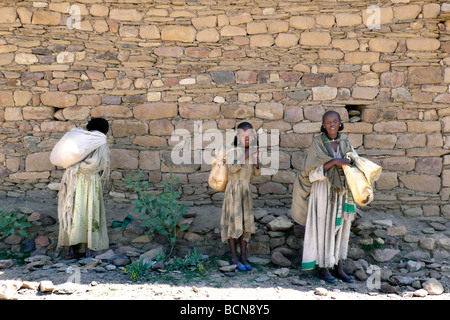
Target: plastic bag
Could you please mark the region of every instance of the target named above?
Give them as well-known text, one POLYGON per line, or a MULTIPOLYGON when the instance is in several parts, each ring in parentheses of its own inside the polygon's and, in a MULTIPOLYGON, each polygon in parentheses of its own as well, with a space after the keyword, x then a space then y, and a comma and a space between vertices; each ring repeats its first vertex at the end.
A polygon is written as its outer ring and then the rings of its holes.
POLYGON ((50 155, 50 160, 52 164, 66 168, 67 168, 81 161, 92 152, 107 142, 106 135, 98 131, 88 131, 81 128, 74 128, 65 134, 55 145, 50 155))
POLYGON ((373 186, 375 181, 379 179, 380 175, 381 175, 382 167, 365 158, 357 156, 352 152, 348 152, 347 155, 354 163, 364 174, 366 178, 368 183, 372 186, 373 186))
POLYGON ((369 184, 364 173, 355 165, 345 165, 342 166, 346 179, 349 188, 352 194, 355 203, 359 206, 363 207, 369 204, 374 199, 372 186, 369 184))
POLYGON ((226 157, 228 153, 237 149, 238 148, 231 148, 225 152, 222 147, 218 151, 213 156, 211 160, 212 168, 208 179, 208 183, 211 188, 217 191, 224 192, 228 181, 228 170, 225 164, 226 162, 226 157))

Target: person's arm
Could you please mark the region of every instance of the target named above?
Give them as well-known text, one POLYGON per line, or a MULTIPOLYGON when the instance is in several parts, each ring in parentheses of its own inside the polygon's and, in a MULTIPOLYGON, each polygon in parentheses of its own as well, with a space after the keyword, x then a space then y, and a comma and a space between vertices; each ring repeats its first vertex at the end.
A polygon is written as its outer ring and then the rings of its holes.
POLYGON ((350 160, 346 158, 336 158, 334 159, 333 159, 324 164, 323 167, 324 172, 328 171, 330 169, 334 166, 339 165, 337 166, 350 165, 350 160))

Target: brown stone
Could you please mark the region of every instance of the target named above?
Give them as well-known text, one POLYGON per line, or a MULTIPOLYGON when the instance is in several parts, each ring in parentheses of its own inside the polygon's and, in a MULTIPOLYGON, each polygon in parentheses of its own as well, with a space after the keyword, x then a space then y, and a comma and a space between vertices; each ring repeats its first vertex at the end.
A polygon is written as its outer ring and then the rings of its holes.
POLYGON ((133 113, 128 107, 120 105, 102 105, 96 107, 91 110, 91 116, 94 117, 101 117, 110 118, 108 117, 117 118, 129 118, 133 116, 133 113))
POLYGON ((0 53, 0 66, 8 65, 12 63, 14 61, 15 57, 14 53, 0 53))
POLYGON ((263 194, 261 195, 268 194, 285 194, 287 191, 286 187, 283 184, 275 182, 267 182, 260 186, 258 190, 259 194, 263 194))
POLYGON ((384 87, 389 87, 396 88, 401 86, 405 83, 406 79, 405 73, 401 72, 385 72, 380 75, 380 85, 384 87))
POLYGON ((209 56, 210 52, 210 50, 204 48, 194 47, 190 47, 185 49, 185 54, 190 57, 197 58, 205 58, 209 56))
POLYGON ((376 189, 379 190, 391 190, 397 187, 398 187, 399 183, 398 182, 397 173, 394 172, 382 171, 380 177, 376 182, 376 189))
POLYGON ((109 17, 112 19, 120 21, 141 21, 144 15, 144 14, 139 11, 136 9, 112 9, 111 8, 109 17))
POLYGON ((53 107, 62 108, 70 107, 76 105, 77 99, 75 95, 63 92, 46 92, 42 94, 41 94, 40 98, 43 104, 49 106, 53 107))
POLYGON ((268 33, 284 33, 288 31, 289 29, 289 23, 285 21, 276 20, 274 21, 269 23, 268 28, 268 33))
POLYGON ((220 114, 220 109, 218 105, 199 104, 183 103, 179 103, 179 112, 181 117, 187 119, 215 119, 219 118, 220 114))
POLYGON ((133 144, 145 147, 163 147, 167 146, 167 141, 165 138, 156 136, 146 135, 144 136, 138 136, 133 140, 133 144))
POLYGON ((14 106, 13 93, 8 91, 0 91, 0 107, 3 107, 14 106))
POLYGON ((407 130, 407 126, 405 122, 397 121, 387 121, 385 122, 380 122, 375 124, 374 127, 374 131, 379 132, 391 133, 395 133, 406 132, 407 130))
POLYGON ((161 36, 160 31, 157 26, 153 25, 142 25, 144 26, 140 26, 139 33, 140 37, 144 39, 160 39, 161 36))
POLYGON ((61 13, 48 11, 35 11, 32 17, 32 24, 43 25, 59 25, 61 18, 61 13))
POLYGON ((289 133, 291 134, 286 134, 280 135, 280 147, 293 148, 306 148, 310 147, 313 138, 311 134, 297 134, 289 133))
POLYGON ((89 118, 90 114, 90 109, 89 107, 77 106, 73 106, 75 107, 71 107, 65 108, 62 111, 62 112, 64 119, 69 120, 84 120, 89 118))
POLYGON ((190 42, 194 42, 196 38, 196 32, 195 28, 188 26, 169 25, 171 26, 166 26, 162 27, 161 32, 161 38, 162 40, 171 41, 190 42))
POLYGON ((325 83, 325 77, 323 74, 307 73, 302 76, 302 81, 303 85, 310 87, 316 87, 323 86, 325 83))
POLYGON ((148 128, 147 123, 143 122, 137 122, 130 120, 114 120, 112 123, 111 127, 112 133, 115 138, 132 136, 135 135, 140 136, 148 133, 148 128))
POLYGON ((161 165, 160 164, 160 160, 159 151, 140 151, 139 156, 139 169, 152 171, 150 170, 160 170, 161 165))
POLYGON ((274 38, 272 35, 266 34, 256 34, 258 35, 254 35, 250 36, 250 47, 268 47, 272 46, 275 42, 274 38))
POLYGON ((415 161, 413 158, 405 157, 390 157, 382 160, 381 165, 383 169, 383 170, 394 171, 407 171, 405 172, 413 171, 415 167, 415 161))
POLYGON ((374 87, 354 87, 352 91, 352 96, 354 99, 358 99, 373 100, 377 95, 379 91, 379 89, 374 87))
POLYGON ((302 120, 303 120, 303 111, 301 107, 299 106, 285 106, 284 117, 284 121, 290 122, 290 123, 294 122, 298 122, 302 120))
POLYGON ((191 21, 194 27, 198 29, 209 28, 214 28, 217 24, 217 17, 213 15, 209 16, 205 16, 195 17, 191 19, 191 21))
POLYGON ((295 82, 299 81, 302 76, 302 73, 297 71, 288 71, 280 73, 280 77, 286 82, 295 82))
POLYGON ((197 33, 196 37, 197 41, 202 42, 218 42, 220 39, 220 33, 214 28, 208 28, 201 30, 197 33))
POLYGON ((336 39, 332 41, 332 47, 344 51, 354 51, 358 49, 359 47, 359 43, 357 40, 353 39, 336 39))
POLYGON ((380 38, 372 38, 369 42, 369 48, 371 51, 387 53, 391 53, 395 51, 397 47, 397 41, 392 39, 380 38))
POLYGON ((437 193, 440 191, 441 183, 441 179, 436 176, 409 174, 410 175, 400 176, 399 179, 405 186, 408 190, 409 189, 420 192, 437 193))
POLYGON ((283 118, 283 104, 274 102, 270 103, 257 103, 255 109, 255 116, 262 119, 273 120, 279 120, 283 118))
POLYGON ((442 71, 440 67, 410 67, 408 73, 408 81, 413 84, 429 84, 442 83, 443 79, 442 71))
POLYGON ((225 104, 221 106, 221 112, 224 116, 225 117, 233 119, 238 118, 249 118, 254 117, 255 112, 255 108, 251 105, 247 104, 225 104))
POLYGON ((155 48, 154 52, 159 56, 164 57, 181 57, 183 54, 183 48, 175 46, 176 47, 161 47, 155 48))
POLYGON ((137 169, 138 167, 138 154, 139 152, 135 150, 117 149, 111 149, 111 169, 137 169))
POLYGON ((331 38, 330 33, 326 32, 318 32, 314 31, 308 32, 302 32, 300 36, 300 44, 302 45, 316 47, 328 46, 331 42, 331 38))
POLYGON ((292 47, 298 44, 299 39, 295 34, 285 33, 281 33, 276 37, 275 42, 275 44, 279 47, 292 47))
POLYGON ((358 14, 343 13, 339 13, 335 15, 336 23, 338 27, 347 27, 356 26, 362 23, 362 19, 360 15, 358 14))
POLYGON ((257 73, 253 71, 238 71, 236 72, 235 73, 235 79, 236 83, 241 84, 253 84, 257 82, 257 73))
POLYGON ((67 121, 43 121, 45 122, 41 122, 41 131, 44 132, 59 132, 63 133, 67 132, 76 127, 74 123, 67 121))
POLYGON ((364 144, 365 148, 389 149, 393 149, 396 143, 397 139, 398 138, 394 135, 387 134, 385 135, 372 134, 368 134, 364 136, 364 144))
POLYGON ((422 7, 416 4, 411 5, 395 6, 393 7, 394 17, 398 20, 402 21, 403 20, 411 20, 416 18, 420 12, 422 7))
POLYGON ((25 162, 25 168, 27 172, 33 171, 34 172, 48 171, 52 171, 56 168, 55 167, 50 161, 50 152, 36 152, 38 153, 34 153, 27 155, 25 162))
POLYGON ((345 63, 350 64, 371 64, 379 61, 379 56, 381 55, 377 52, 349 52, 345 54, 344 59, 345 63))
POLYGON ((355 80, 354 76, 350 73, 346 72, 348 73, 340 73, 332 76, 327 82, 327 86, 339 88, 342 87, 346 88, 350 88, 355 84, 355 80))
POLYGON ((262 22, 251 22, 247 24, 247 32, 249 35, 256 34, 267 33, 267 28, 266 23, 261 21, 262 22))
MULTIPOLYGON (((294 16, 289 19, 289 25, 291 28, 303 30, 309 30, 315 25, 315 21, 314 17, 306 16, 294 16)), ((334 23, 334 18, 333 21, 334 23)))
POLYGON ((224 37, 243 36, 247 35, 247 31, 244 28, 236 26, 232 26, 228 25, 221 28, 220 35, 224 37))
POLYGON ((0 24, 8 24, 15 23, 16 21, 17 13, 15 8, 13 7, 0 7, 0 24))
POLYGON ((22 110, 23 118, 26 120, 38 120, 53 119, 54 117, 54 112, 55 112, 53 107, 24 107, 22 110))
POLYGON ((157 102, 153 103, 148 103, 137 106, 133 108, 133 113, 135 118, 141 120, 145 120, 162 119, 175 117, 178 114, 177 105, 172 103, 164 103, 157 102))
POLYGON ((406 42, 407 49, 413 51, 434 51, 440 48, 440 42, 438 39, 428 38, 413 38, 411 39, 407 39, 406 42))

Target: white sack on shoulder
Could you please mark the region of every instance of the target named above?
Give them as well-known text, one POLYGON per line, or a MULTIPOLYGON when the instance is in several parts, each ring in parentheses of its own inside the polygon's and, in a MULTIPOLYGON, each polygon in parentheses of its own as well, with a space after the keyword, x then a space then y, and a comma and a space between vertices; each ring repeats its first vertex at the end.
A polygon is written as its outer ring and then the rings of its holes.
POLYGON ((88 131, 81 128, 74 128, 65 134, 61 139, 54 147, 51 153, 50 158, 51 163, 57 166, 67 168, 81 161, 93 151, 107 143, 106 135, 98 131, 88 131))

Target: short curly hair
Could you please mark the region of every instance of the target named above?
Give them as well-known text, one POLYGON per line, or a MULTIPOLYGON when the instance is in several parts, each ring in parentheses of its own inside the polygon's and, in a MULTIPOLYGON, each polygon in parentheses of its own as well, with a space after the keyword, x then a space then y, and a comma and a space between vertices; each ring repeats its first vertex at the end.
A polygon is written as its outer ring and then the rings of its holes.
POLYGON ((108 121, 102 118, 92 118, 88 123, 86 127, 88 131, 99 131, 105 134, 106 135, 109 129, 109 125, 108 121))

